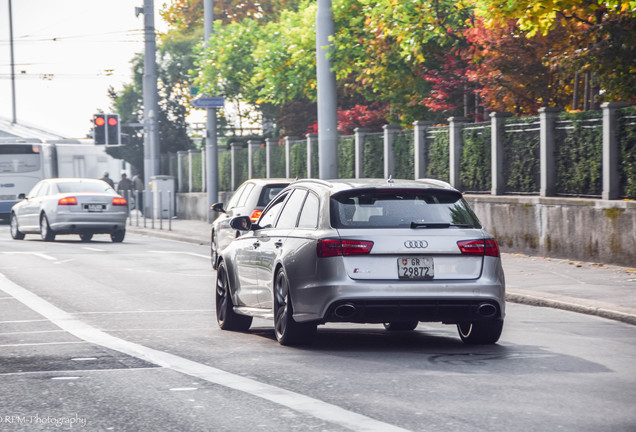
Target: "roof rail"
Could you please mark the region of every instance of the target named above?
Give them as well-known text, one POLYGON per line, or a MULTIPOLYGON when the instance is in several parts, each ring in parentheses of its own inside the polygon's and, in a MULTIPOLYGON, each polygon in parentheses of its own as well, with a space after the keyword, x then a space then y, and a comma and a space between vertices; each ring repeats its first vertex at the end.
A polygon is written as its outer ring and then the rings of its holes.
POLYGON ((327 187, 332 188, 333 184, 330 182, 324 180, 318 179, 309 178, 307 179, 299 179, 294 181, 293 184, 299 183, 302 182, 306 182, 317 183, 327 187))

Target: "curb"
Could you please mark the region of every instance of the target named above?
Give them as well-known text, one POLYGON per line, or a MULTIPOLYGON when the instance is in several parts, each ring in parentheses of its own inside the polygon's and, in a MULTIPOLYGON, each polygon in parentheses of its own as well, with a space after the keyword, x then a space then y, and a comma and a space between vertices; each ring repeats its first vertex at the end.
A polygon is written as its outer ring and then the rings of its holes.
POLYGON ((583 314, 592 315, 629 324, 636 325, 636 315, 597 307, 583 305, 575 303, 549 299, 544 297, 538 297, 525 294, 506 293, 506 301, 514 303, 522 304, 539 307, 546 307, 574 312, 583 314))

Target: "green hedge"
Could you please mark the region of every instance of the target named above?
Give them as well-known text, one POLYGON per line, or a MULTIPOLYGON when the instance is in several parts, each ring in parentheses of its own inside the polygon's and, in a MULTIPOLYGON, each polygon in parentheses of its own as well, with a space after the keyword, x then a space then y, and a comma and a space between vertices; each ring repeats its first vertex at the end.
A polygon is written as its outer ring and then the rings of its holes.
POLYGON ((602 113, 598 110, 579 113, 561 113, 556 125, 555 138, 555 191, 557 195, 594 196, 600 198, 602 191, 602 113))
POLYGON ((307 150, 306 141, 295 141, 291 144, 290 155, 290 173, 292 178, 307 178, 307 150))
POLYGON ((504 168, 503 173, 505 193, 525 193, 534 194, 539 192, 540 186, 540 162, 539 158, 540 144, 539 121, 538 117, 530 117, 526 118, 511 118, 504 120, 505 127, 503 148, 504 156, 504 168))
POLYGON ((619 128, 618 134, 619 138, 620 154, 620 189, 619 193, 621 198, 628 199, 636 199, 636 106, 619 109, 619 120, 618 124, 619 128))
POLYGON ((219 168, 218 175, 219 186, 219 190, 224 191, 231 191, 231 151, 228 149, 219 153, 218 164, 219 168))
POLYGON ((394 160, 394 170, 393 177, 403 179, 414 179, 414 137, 413 130, 405 130, 398 134, 393 142, 394 160))
POLYGON ((354 145, 355 141, 354 136, 341 136, 338 140, 338 178, 355 178, 355 168, 354 163, 355 159, 354 154, 354 145))
POLYGON ((365 136, 363 155, 363 166, 364 168, 363 177, 370 178, 384 178, 383 151, 384 146, 383 141, 383 133, 370 133, 365 136))
POLYGON ((490 123, 476 124, 465 127, 462 132, 463 138, 463 144, 460 165, 460 182, 463 190, 473 192, 489 192, 492 186, 491 175, 491 130, 490 123))
POLYGON ((440 180, 450 182, 449 142, 449 134, 448 127, 435 127, 429 129, 429 133, 432 134, 427 137, 427 142, 433 141, 428 148, 425 156, 426 164, 426 177, 440 180))

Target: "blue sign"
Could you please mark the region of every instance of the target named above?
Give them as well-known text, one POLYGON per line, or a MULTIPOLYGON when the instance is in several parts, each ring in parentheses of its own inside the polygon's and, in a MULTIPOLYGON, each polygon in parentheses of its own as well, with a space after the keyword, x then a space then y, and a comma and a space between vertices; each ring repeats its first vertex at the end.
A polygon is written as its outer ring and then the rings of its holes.
POLYGON ((224 97, 215 97, 205 98, 201 98, 195 99, 192 102, 193 106, 197 108, 222 108, 224 105, 224 97))

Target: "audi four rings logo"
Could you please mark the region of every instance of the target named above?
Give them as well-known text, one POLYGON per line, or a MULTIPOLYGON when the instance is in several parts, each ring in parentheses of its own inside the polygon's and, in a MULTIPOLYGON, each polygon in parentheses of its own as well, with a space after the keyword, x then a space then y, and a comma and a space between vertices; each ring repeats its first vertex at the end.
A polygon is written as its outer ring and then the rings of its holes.
POLYGON ((424 248, 428 247, 428 242, 424 240, 410 240, 404 242, 404 246, 407 248, 424 248))

